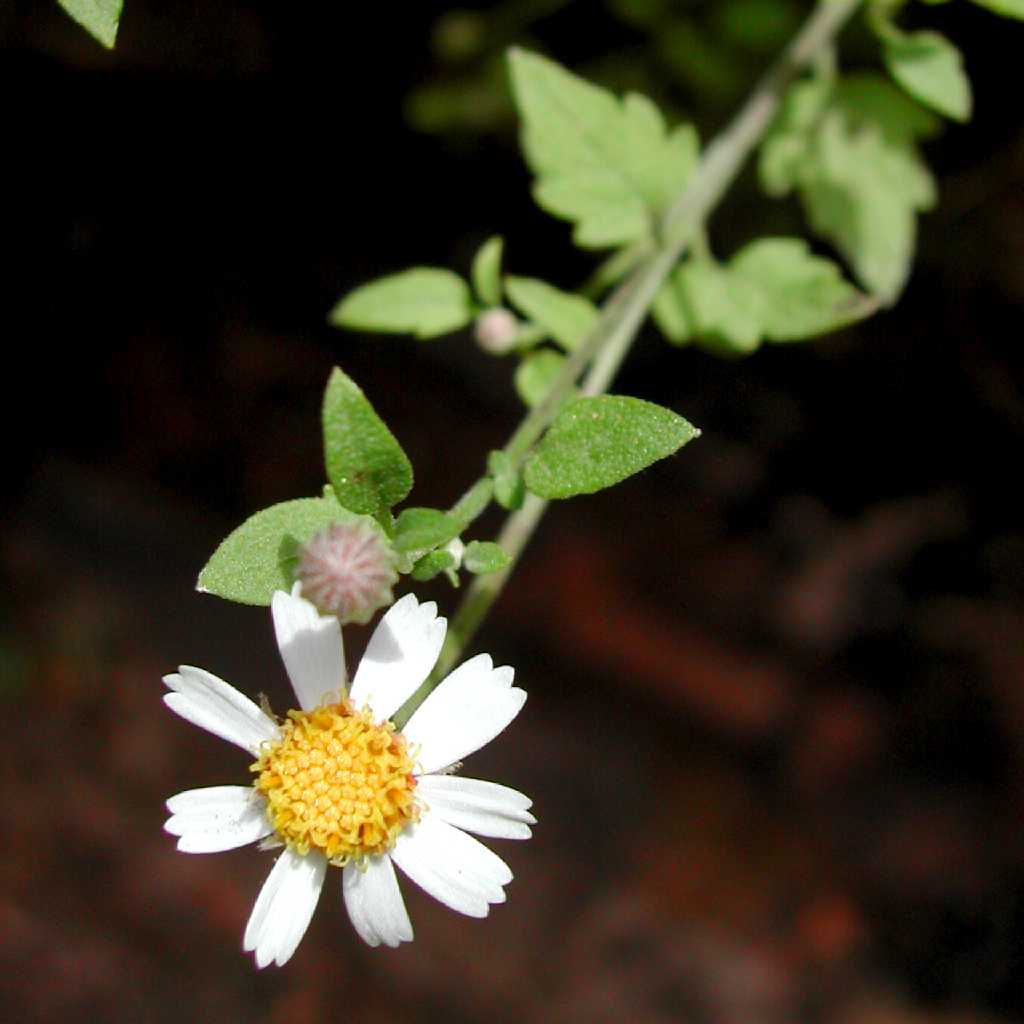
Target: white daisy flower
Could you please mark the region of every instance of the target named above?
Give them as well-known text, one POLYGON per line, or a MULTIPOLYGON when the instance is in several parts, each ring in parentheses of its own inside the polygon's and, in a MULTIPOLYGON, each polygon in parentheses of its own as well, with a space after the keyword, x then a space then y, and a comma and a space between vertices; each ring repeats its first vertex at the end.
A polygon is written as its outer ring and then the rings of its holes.
POLYGON ((217 852, 260 841, 262 846, 284 846, 259 893, 244 934, 243 949, 254 952, 257 967, 288 962, 311 921, 329 863, 342 868, 342 897, 356 931, 369 945, 397 946, 414 935, 394 871, 395 864, 418 885, 451 909, 473 917, 486 917, 490 904, 505 902, 504 887, 513 877, 503 860, 466 832, 497 838, 524 839, 531 835, 530 799, 509 787, 447 773, 452 765, 489 742, 510 723, 524 705, 527 693, 512 686, 513 668, 494 667, 488 655, 475 656, 448 675, 422 703, 399 734, 388 721, 427 677, 441 650, 447 626, 433 602, 420 604, 410 593, 393 605, 375 629, 351 686, 347 687, 341 631, 337 618, 321 616, 296 590, 274 594, 272 612, 278 645, 299 705, 280 723, 224 681, 203 670, 185 665, 163 680, 171 691, 163 699, 176 714, 251 753, 256 780, 251 786, 222 786, 184 791, 169 799, 166 831, 179 837, 177 849, 191 853, 217 852))

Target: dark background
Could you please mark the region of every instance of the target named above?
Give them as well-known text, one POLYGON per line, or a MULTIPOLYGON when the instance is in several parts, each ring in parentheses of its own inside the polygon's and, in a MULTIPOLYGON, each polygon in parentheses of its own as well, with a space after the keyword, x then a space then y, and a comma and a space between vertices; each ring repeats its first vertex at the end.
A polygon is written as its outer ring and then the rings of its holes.
MULTIPOLYGON (((705 432, 679 455, 612 491, 554 507, 478 640, 532 695, 518 722, 466 768, 531 793, 540 822, 529 844, 496 844, 518 876, 486 923, 458 918, 403 881, 417 940, 397 951, 367 949, 354 935, 330 879, 309 933, 287 968, 257 973, 238 947, 269 858, 251 850, 189 858, 161 830, 166 795, 246 776, 237 752, 165 712, 159 677, 182 661, 200 664, 280 707, 287 697, 267 614, 194 594, 194 578, 219 539, 256 508, 320 490, 319 400, 332 364, 359 381, 414 460, 417 504, 450 504, 519 420, 508 364, 478 353, 467 334, 427 344, 333 332, 325 315, 340 295, 371 277, 421 262, 467 271, 475 248, 492 232, 506 235, 508 268, 573 288, 593 263, 570 248, 567 228, 533 208, 497 59, 504 44, 524 42, 611 86, 639 85, 713 135, 804 7, 784 3, 747 38, 707 4, 521 2, 454 15, 438 2, 325 12, 301 4, 128 0, 116 51, 107 54, 52 5, 21 2, 0 7, 5 153, 7 495, 0 558, 0 663, 7 738, 0 762, 5 816, 0 861, 0 995, 11 1020, 586 1021, 885 1024, 1024 1020, 1024 785, 1024 542, 1018 486, 1024 417, 1024 153, 1017 70, 1024 27, 961 2, 911 13, 961 43, 976 90, 977 117, 929 146, 942 204, 922 220, 921 254, 898 307, 832 338, 726 362, 643 335, 615 387, 674 407, 705 432)), ((758 233, 800 230, 797 207, 758 199, 751 177, 711 222, 711 242, 722 256, 758 233)), ((843 51, 854 65, 876 59, 870 40, 854 31, 843 51)), ((458 597, 443 584, 420 589, 451 613, 458 597)), ((501 521, 489 516, 472 535, 490 539, 501 521)), ((354 660, 365 635, 353 629, 346 645, 354 660)))

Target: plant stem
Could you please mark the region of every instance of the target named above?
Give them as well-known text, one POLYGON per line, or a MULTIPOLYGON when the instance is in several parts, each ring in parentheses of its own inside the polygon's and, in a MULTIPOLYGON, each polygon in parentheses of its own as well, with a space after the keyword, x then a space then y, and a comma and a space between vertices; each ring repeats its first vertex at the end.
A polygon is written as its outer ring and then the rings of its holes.
MULTIPOLYGON (((503 450, 518 466, 553 419, 586 366, 592 366, 580 386, 585 395, 600 395, 606 390, 633 343, 654 298, 692 238, 726 194, 776 114, 789 83, 828 46, 861 5, 861 0, 822 0, 778 60, 762 78, 729 126, 708 145, 688 185, 665 215, 661 227, 661 245, 643 259, 603 304, 600 320, 587 338, 566 360, 559 375, 542 402, 530 411, 503 450)), ((444 646, 432 674, 394 717, 398 729, 454 665, 500 593, 548 505, 546 501, 529 494, 522 507, 509 516, 497 540, 513 561, 502 571, 474 578, 450 623, 444 646)), ((618 268, 610 259, 604 266, 618 268)))

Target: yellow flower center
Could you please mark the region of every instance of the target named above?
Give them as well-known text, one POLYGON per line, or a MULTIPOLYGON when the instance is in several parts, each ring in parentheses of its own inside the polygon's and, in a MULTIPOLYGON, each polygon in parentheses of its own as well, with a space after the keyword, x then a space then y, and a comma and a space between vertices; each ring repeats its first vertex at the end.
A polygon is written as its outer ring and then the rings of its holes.
POLYGON ((390 850, 404 826, 420 817, 414 794, 413 762, 406 749, 406 741, 389 723, 375 724, 368 708, 358 713, 348 701, 308 711, 289 710, 279 741, 265 743, 251 770, 259 774, 254 787, 267 798, 267 813, 276 833, 285 844, 303 855, 318 849, 333 864, 364 863, 369 856, 390 850))

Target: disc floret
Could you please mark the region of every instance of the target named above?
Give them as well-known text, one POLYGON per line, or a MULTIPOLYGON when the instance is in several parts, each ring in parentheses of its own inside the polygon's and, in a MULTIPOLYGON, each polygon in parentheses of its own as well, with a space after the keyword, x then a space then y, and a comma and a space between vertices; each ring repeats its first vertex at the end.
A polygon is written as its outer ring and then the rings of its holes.
POLYGON ((414 765, 403 736, 387 722, 376 724, 369 707, 357 712, 349 700, 304 711, 292 710, 280 727, 281 739, 265 743, 251 769, 258 777, 253 785, 267 800, 267 814, 280 841, 303 856, 314 850, 324 853, 330 863, 341 867, 351 862, 365 865, 367 858, 390 850, 406 825, 420 817, 415 795, 414 765))

